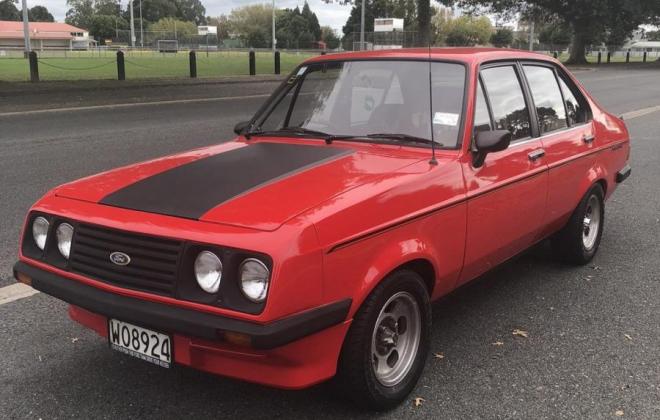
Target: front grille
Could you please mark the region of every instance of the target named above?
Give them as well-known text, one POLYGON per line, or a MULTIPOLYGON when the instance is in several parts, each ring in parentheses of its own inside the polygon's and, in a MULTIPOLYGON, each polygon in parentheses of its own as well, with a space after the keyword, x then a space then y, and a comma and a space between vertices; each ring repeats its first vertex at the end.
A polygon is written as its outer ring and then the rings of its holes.
POLYGON ((114 285, 171 296, 175 294, 174 293, 179 255, 182 249, 182 242, 174 240, 136 234, 128 232, 83 224, 77 226, 71 253, 70 264, 71 271, 114 285), (109 255, 114 252, 121 252, 130 256, 130 263, 124 266, 111 262, 109 255))

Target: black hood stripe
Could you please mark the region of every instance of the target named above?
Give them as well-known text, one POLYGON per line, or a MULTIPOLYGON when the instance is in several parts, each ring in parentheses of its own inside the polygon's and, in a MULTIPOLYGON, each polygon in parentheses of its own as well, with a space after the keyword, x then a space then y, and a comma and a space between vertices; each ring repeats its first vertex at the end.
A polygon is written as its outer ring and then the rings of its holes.
POLYGON ((191 219, 198 219, 207 212, 218 205, 275 180, 289 176, 294 173, 336 158, 349 154, 352 150, 325 146, 316 146, 273 143, 255 143, 236 149, 191 162, 144 179, 114 192, 103 198, 100 203, 106 205, 191 219))

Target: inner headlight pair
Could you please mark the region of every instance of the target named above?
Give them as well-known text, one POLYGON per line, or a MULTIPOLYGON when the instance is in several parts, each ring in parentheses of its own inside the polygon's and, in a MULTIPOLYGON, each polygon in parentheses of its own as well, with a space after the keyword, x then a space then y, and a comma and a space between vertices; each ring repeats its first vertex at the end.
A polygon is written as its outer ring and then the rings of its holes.
MULTIPOLYGON (((270 274, 269 270, 264 263, 255 258, 247 258, 241 264, 239 268, 239 282, 240 288, 245 297, 251 301, 256 303, 260 303, 264 301, 267 295, 270 274)), ((208 293, 216 293, 219 289, 222 278, 223 270, 223 266, 222 262, 218 256, 212 252, 208 251, 201 251, 195 260, 194 269, 197 282, 201 289, 208 293)))
MULTIPOLYGON (((60 223, 56 230, 56 234, 58 249, 61 254, 64 258, 69 259, 72 239, 74 231, 74 229, 69 223, 60 223)), ((32 231, 34 242, 39 249, 44 251, 48 235, 50 224, 46 218, 39 216, 34 219, 32 226, 32 231)))

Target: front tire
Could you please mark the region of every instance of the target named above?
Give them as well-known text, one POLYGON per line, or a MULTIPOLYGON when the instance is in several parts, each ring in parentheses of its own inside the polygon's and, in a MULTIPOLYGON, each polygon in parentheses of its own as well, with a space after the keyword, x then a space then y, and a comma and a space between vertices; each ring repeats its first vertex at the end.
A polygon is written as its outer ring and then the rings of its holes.
POLYGON ((336 383, 340 391, 360 405, 371 409, 382 410, 391 408, 402 402, 414 388, 423 371, 429 348, 431 317, 431 311, 428 292, 422 279, 418 274, 410 270, 399 270, 389 276, 370 294, 356 314, 348 333, 340 355, 336 383))
POLYGON ((572 264, 583 265, 591 261, 598 249, 603 231, 605 214, 604 207, 604 192, 601 184, 595 184, 585 195, 572 215, 566 226, 553 237, 552 244, 555 254, 564 261, 572 264))

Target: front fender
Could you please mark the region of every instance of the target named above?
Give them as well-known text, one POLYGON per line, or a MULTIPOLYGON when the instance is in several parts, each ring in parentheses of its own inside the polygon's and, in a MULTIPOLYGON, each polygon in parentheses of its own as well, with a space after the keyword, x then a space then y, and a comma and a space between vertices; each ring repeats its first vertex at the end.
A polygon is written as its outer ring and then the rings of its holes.
POLYGON ((463 262, 466 226, 465 204, 461 203, 435 212, 357 241, 348 244, 337 249, 329 249, 324 256, 324 300, 330 301, 338 296, 349 297, 354 301, 348 315, 353 316, 362 303, 372 291, 387 275, 409 262, 421 259, 431 264, 434 274, 432 300, 440 297, 454 288, 463 262))

